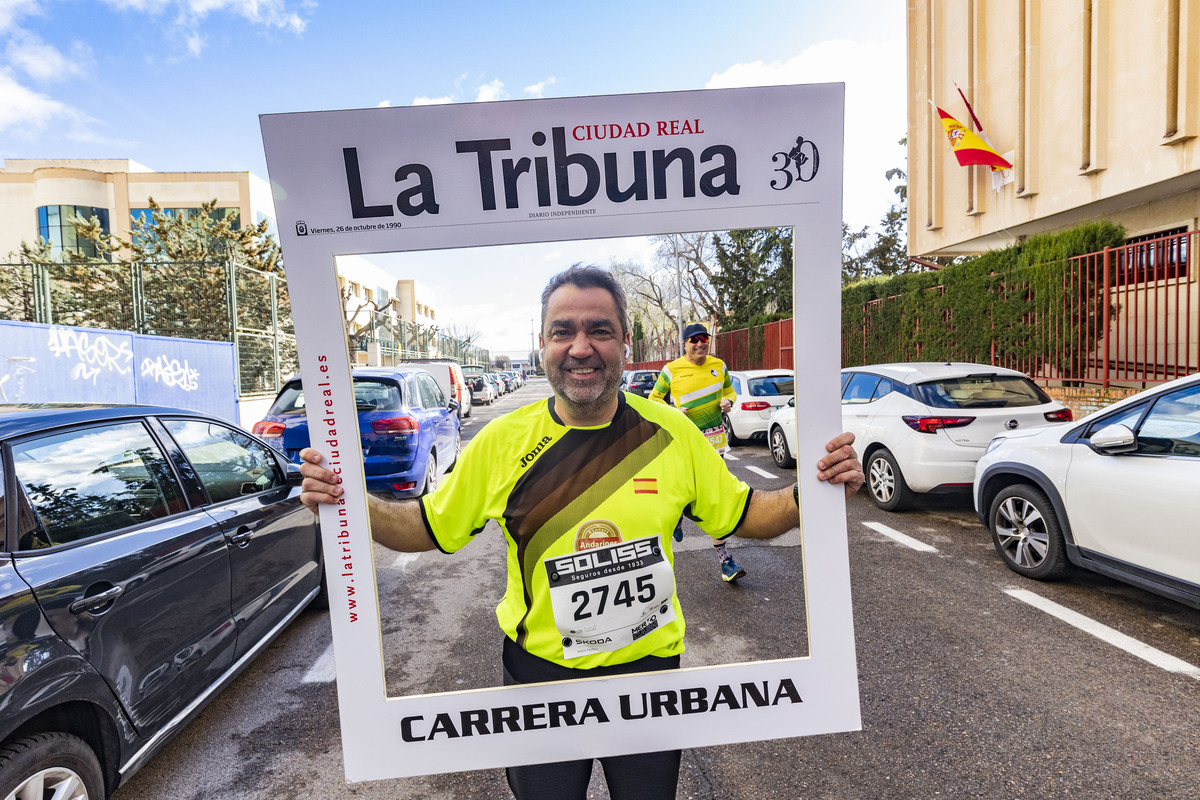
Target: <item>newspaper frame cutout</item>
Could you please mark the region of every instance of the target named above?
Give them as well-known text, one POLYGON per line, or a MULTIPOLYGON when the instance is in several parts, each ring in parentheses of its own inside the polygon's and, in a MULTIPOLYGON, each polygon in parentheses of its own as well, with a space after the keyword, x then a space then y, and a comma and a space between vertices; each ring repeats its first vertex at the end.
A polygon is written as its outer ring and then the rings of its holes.
POLYGON ((842 488, 820 483, 811 464, 841 427, 839 407, 841 219, 844 86, 840 83, 430 106, 261 115, 260 119, 293 309, 300 364, 315 400, 306 410, 314 445, 344 480, 343 504, 320 509, 346 778, 361 781, 847 731, 861 729, 842 488), (334 260, 337 256, 781 226, 795 231, 795 371, 807 378, 797 425, 808 654, 791 658, 636 675, 400 697, 387 697, 378 600, 359 438, 334 260), (635 699, 646 714, 629 713, 635 699))

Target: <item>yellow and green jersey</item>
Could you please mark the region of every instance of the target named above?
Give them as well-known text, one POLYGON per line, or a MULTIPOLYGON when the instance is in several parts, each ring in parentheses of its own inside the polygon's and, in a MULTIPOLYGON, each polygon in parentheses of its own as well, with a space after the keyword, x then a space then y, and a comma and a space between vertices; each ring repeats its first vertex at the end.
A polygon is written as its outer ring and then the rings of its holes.
POLYGON ((650 401, 665 403, 665 396, 669 391, 676 406, 684 410, 688 418, 703 432, 723 425, 720 403, 723 397, 735 402, 736 395, 724 361, 708 355, 702 364, 697 365, 685 357, 681 357, 664 366, 649 396, 650 401))
POLYGON ((458 463, 433 494, 421 498, 421 511, 437 547, 448 554, 463 548, 494 519, 507 539, 507 589, 495 612, 503 632, 529 653, 568 667, 587 668, 629 662, 648 655, 669 657, 683 652, 684 620, 675 589, 671 533, 682 513, 715 539, 731 535, 744 518, 752 489, 731 475, 702 434, 678 412, 620 392, 618 409, 611 423, 593 428, 569 428, 555 415, 553 398, 528 405, 486 425, 465 448, 458 463))

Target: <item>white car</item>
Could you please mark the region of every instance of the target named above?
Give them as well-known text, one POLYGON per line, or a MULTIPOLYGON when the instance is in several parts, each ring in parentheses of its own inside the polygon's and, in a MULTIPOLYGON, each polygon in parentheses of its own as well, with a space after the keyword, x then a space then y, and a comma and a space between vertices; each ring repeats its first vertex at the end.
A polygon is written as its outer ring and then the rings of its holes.
POLYGON ((767 436, 769 448, 773 459, 777 466, 783 469, 789 469, 795 466, 795 455, 797 447, 795 400, 793 395, 786 404, 775 409, 769 419, 767 436))
POLYGON ((497 391, 494 384, 482 373, 478 373, 473 376, 468 376, 467 380, 472 390, 472 402, 476 404, 485 405, 489 405, 497 399, 497 391))
POLYGON ((464 375, 461 365, 450 359, 422 359, 405 360, 404 364, 410 364, 422 367, 432 374, 438 383, 446 397, 455 399, 459 404, 458 416, 460 420, 470 416, 473 402, 471 385, 464 375))
POLYGON ((997 551, 1008 567, 1026 577, 1045 580, 1062 577, 1071 563, 1200 608, 1200 435, 1200 373, 1131 396, 1081 420, 1076 426, 996 437, 978 463, 974 496, 979 519, 989 528, 997 551))
POLYGON ((768 422, 775 409, 786 404, 789 398, 794 395, 794 371, 783 369, 769 370, 730 371, 731 382, 737 396, 730 411, 724 415, 724 423, 730 445, 738 445, 752 439, 766 439, 768 422))
POLYGON ((842 370, 842 427, 855 435, 855 446, 866 472, 868 493, 875 505, 886 511, 900 511, 910 507, 919 493, 965 490, 973 483, 976 463, 993 437, 1002 432, 1069 422, 1073 417, 1070 409, 1052 399, 1022 372, 975 363, 912 362, 847 368, 842 370))

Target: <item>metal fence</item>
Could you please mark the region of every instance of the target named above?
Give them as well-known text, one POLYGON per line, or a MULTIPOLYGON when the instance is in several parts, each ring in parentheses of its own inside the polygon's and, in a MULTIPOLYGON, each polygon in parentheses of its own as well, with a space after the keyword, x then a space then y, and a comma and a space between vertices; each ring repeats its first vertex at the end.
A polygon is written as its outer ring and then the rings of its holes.
MULTIPOLYGON (((119 262, 78 264, 0 263, 0 319, 123 331, 160 336, 230 342, 234 344, 239 396, 273 394, 298 368, 293 321, 285 277, 230 262, 119 262)), ((371 313, 367 334, 355 341, 354 360, 375 365, 393 365, 407 358, 452 357, 467 363, 489 364, 489 351, 460 341, 432 327, 407 322, 385 313, 371 313)))
POLYGON ((386 312, 360 311, 353 321, 355 329, 364 328, 364 333, 355 340, 353 348, 358 362, 384 366, 394 366, 407 360, 429 358, 451 358, 463 364, 476 364, 486 366, 490 364, 490 351, 453 337, 436 326, 406 321, 386 312))
POLYGON ((76 264, 0 264, 0 319, 124 331, 160 336, 234 342, 239 395, 275 393, 282 381, 298 369, 291 312, 284 277, 230 262, 120 262, 76 264))

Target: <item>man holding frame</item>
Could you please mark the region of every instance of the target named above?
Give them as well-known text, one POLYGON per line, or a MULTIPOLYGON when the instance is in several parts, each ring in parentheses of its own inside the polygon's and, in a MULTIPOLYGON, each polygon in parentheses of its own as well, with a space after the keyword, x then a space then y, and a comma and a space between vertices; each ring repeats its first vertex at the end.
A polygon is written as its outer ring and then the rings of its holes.
MULTIPOLYGON (((552 278, 542 295, 542 355, 555 396, 517 410, 483 429, 462 453, 459 464, 431 496, 399 502, 369 497, 372 537, 382 545, 402 552, 457 551, 494 518, 504 530, 508 547, 508 590, 496 611, 504 636, 504 682, 510 685, 678 669, 685 627, 675 587, 671 530, 684 512, 712 537, 776 538, 799 522, 797 487, 756 492, 730 474, 698 428, 676 412, 618 391, 625 347, 630 341, 624 292, 606 270, 575 266, 552 278)), ((601 758, 613 800, 675 797, 680 750, 601 758)), ((518 800, 585 797, 593 759, 508 767, 508 782, 518 800)), ((817 464, 818 480, 843 485, 848 497, 865 481, 848 433, 831 439, 817 464)), ((315 510, 321 504, 336 505, 343 492, 338 475, 320 466, 320 453, 304 450, 302 502, 315 510)))
MULTIPOLYGON (((804 468, 796 476, 804 526, 797 535, 773 541, 795 546, 802 577, 785 588, 789 602, 805 611, 801 624, 782 623, 776 632, 794 656, 629 675, 394 696, 389 694, 370 516, 335 261, 350 254, 405 253, 419 270, 423 251, 763 227, 791 227, 796 241, 795 370, 807 377, 797 451, 817 454, 840 428, 838 398, 839 285, 844 86, 827 84, 262 115, 261 124, 294 317, 300 369, 319 393, 306 411, 322 465, 342 479, 337 505, 320 505, 346 777, 354 782, 832 733, 861 729, 843 492, 804 468), (813 155, 801 164, 787 153, 799 133, 812 143, 813 155)), ((540 441, 525 450, 504 453, 510 465, 528 457, 542 464, 540 441)), ((563 379, 583 390, 592 380, 586 367, 563 379)), ((607 544, 604 525, 586 531, 591 546, 607 544)), ((670 563, 662 548, 640 559, 647 564, 670 563)), ((642 500, 668 486, 639 482, 642 500)), ((604 589, 584 584, 595 602, 604 589)), ((578 638, 597 640, 584 625, 578 638)), ((585 562, 594 549, 574 554, 585 562)))

